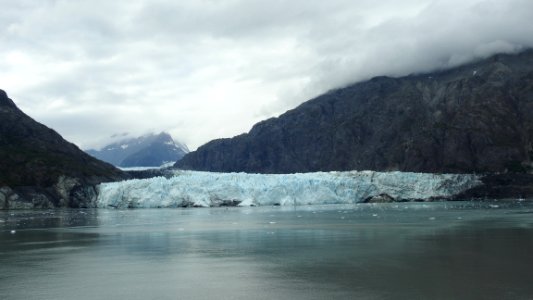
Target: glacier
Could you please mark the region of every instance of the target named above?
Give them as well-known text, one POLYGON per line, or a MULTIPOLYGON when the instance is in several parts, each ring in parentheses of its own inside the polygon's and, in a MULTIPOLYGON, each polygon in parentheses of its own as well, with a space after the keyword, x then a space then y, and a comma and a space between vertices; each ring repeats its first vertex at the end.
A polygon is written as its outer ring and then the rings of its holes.
POLYGON ((244 206, 350 204, 362 202, 369 198, 385 194, 397 200, 426 200, 450 197, 481 184, 480 176, 472 174, 440 174, 397 172, 352 171, 346 172, 324 172, 293 174, 259 174, 237 173, 220 173, 193 171, 176 171, 171 178, 159 177, 147 179, 136 179, 119 182, 103 183, 98 186, 97 206, 101 208, 152 208, 175 207, 210 207, 234 205, 244 206))

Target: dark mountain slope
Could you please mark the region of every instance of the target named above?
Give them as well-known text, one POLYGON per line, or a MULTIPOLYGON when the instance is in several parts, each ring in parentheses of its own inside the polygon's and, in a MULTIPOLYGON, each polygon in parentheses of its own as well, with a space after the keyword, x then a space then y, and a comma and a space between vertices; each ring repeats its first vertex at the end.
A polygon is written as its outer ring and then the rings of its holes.
POLYGON ((0 208, 12 208, 17 206, 28 207, 71 206, 86 206, 88 202, 93 201, 94 190, 92 186, 101 182, 117 180, 127 177, 123 172, 86 154, 73 144, 66 141, 55 131, 35 121, 18 109, 10 98, 0 89, 0 208))
POLYGON ((174 166, 185 169, 234 172, 238 171, 270 173, 279 173, 342 170, 393 170, 423 172, 490 172, 525 171, 531 168, 533 129, 533 50, 516 55, 498 55, 482 61, 442 72, 398 78, 380 77, 330 92, 311 100, 280 116, 256 124, 248 133, 229 139, 213 140, 185 157, 174 166))

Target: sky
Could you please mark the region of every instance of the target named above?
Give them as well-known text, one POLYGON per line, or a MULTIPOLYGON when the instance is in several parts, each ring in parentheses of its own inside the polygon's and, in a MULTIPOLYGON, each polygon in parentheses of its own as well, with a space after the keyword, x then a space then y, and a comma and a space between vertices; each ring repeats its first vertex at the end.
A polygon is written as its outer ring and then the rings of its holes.
POLYGON ((514 53, 533 46, 533 0, 295 0, 64 0, 0 0, 0 85, 23 111, 38 121, 52 128, 83 149, 98 148, 126 132, 131 136, 166 130, 192 150, 213 139, 231 137, 248 131, 254 123, 275 116, 329 90, 382 75, 399 76, 448 68, 498 53, 514 53))

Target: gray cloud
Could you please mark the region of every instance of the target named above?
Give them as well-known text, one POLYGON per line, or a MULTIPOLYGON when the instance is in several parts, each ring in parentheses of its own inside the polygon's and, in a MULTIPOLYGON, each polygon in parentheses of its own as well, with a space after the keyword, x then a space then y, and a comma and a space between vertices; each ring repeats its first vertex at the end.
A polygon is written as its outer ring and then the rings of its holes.
POLYGON ((103 1, 22 0, 2 2, 0 14, 0 83, 22 109, 84 148, 99 146, 114 133, 127 132, 134 134, 166 130, 194 148, 213 138, 232 136, 247 131, 256 121, 279 114, 320 93, 379 75, 398 76, 450 67, 499 52, 515 52, 533 45, 533 2, 526 0, 434 0, 380 1, 354 0, 306 1, 215 0, 192 1, 103 1))

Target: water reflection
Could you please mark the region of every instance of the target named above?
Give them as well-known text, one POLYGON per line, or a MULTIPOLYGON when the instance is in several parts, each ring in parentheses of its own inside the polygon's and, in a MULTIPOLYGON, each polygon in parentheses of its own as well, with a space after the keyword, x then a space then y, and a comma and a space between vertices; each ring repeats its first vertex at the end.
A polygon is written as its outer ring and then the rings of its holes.
POLYGON ((0 298, 5 299, 312 299, 527 299, 533 295, 533 288, 529 283, 533 261, 533 225, 528 204, 499 204, 498 209, 459 202, 455 204, 423 204, 281 208, 124 210, 103 210, 8 212, 0 212, 0 298))

